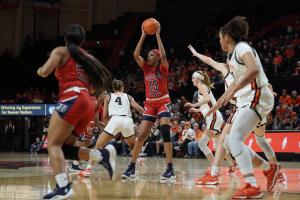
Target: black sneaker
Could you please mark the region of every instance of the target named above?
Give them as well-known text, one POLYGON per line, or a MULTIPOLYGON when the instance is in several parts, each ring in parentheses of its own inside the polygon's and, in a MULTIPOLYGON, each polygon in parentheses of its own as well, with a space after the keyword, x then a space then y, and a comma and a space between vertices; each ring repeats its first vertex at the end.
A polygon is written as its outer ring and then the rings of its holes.
POLYGON ((104 168, 108 171, 110 178, 111 179, 112 179, 115 169, 116 151, 114 146, 112 145, 107 145, 105 148, 100 150, 100 151, 102 154, 103 160, 99 163, 102 164, 104 168))
POLYGON ((71 162, 73 163, 69 166, 68 171, 71 172, 79 172, 83 170, 84 169, 81 169, 79 164, 74 164, 74 162, 71 162))
POLYGON ((50 193, 44 196, 43 199, 51 199, 60 200, 67 199, 73 197, 74 193, 71 187, 71 185, 69 182, 68 185, 64 187, 61 187, 61 188, 57 185, 55 189, 50 193))
POLYGON ((165 172, 161 175, 160 179, 163 180, 175 180, 176 178, 176 176, 175 176, 173 168, 169 169, 168 167, 165 172))
POLYGON ((126 179, 124 180, 129 179, 135 177, 135 166, 133 166, 129 165, 127 169, 122 175, 122 179, 126 179))

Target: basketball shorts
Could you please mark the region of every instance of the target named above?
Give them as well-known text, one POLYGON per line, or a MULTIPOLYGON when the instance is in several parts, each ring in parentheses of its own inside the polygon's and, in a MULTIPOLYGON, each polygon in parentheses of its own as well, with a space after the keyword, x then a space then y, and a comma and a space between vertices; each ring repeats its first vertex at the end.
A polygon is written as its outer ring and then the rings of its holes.
POLYGON ((170 102, 171 102, 169 97, 166 98, 157 100, 146 100, 144 103, 145 112, 144 112, 143 116, 143 120, 147 120, 150 121, 155 122, 157 118, 159 119, 163 117, 167 117, 169 118, 171 117, 170 106, 170 102))
POLYGON ((131 117, 125 116, 112 116, 109 121, 105 128, 104 127, 104 132, 114 137, 119 133, 121 133, 124 138, 128 138, 133 136, 134 134, 134 125, 133 120, 131 117))

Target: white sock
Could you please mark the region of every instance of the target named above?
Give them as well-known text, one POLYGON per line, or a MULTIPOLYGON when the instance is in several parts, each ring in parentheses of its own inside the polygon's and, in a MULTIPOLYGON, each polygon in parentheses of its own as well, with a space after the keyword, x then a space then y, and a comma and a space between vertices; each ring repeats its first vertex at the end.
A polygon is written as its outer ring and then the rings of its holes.
POLYGON ((270 163, 264 160, 260 167, 262 170, 267 171, 270 169, 270 163))
POLYGON ((250 183, 252 186, 257 187, 257 185, 256 180, 254 176, 250 176, 245 178, 244 178, 246 183, 250 183))
POLYGON ((91 151, 90 149, 89 155, 89 159, 93 161, 99 162, 102 161, 103 158, 101 152, 98 150, 92 149, 91 151))
POLYGON ((60 188, 63 187, 67 186, 68 182, 67 174, 65 173, 60 173, 62 174, 58 174, 55 176, 56 182, 60 188))
POLYGON ((215 176, 218 175, 219 169, 220 168, 216 166, 212 166, 211 171, 211 176, 215 176))

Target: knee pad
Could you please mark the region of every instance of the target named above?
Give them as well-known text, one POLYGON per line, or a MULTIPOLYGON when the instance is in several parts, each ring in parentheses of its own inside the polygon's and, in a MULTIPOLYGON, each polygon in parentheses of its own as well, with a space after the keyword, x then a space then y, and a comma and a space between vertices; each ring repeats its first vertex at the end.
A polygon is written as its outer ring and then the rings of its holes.
POLYGON ((162 137, 164 142, 171 142, 170 131, 170 126, 165 124, 164 124, 160 126, 160 129, 162 137))
POLYGON ((210 139, 207 135, 202 135, 201 139, 198 141, 198 145, 200 149, 204 154, 204 155, 208 155, 210 152, 211 154, 211 152, 207 145, 210 139))
POLYGON ((75 160, 79 160, 79 156, 78 154, 80 147, 78 147, 66 144, 63 144, 62 149, 63 152, 66 159, 75 160))
POLYGON ((263 151, 268 159, 273 158, 271 157, 275 157, 275 155, 274 151, 270 145, 266 140, 265 136, 259 136, 255 135, 256 141, 257 143, 263 151))

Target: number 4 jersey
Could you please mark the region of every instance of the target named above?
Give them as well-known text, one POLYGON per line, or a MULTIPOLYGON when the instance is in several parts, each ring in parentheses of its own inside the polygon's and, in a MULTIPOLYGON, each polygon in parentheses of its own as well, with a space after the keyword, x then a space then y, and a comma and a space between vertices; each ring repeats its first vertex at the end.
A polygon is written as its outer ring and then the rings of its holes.
POLYGON ((110 100, 108 106, 108 114, 110 117, 113 116, 126 116, 130 117, 132 116, 130 107, 130 103, 128 95, 125 93, 117 92, 115 93, 111 93, 110 96, 110 100))
POLYGON ((161 97, 168 94, 168 66, 164 66, 160 65, 159 67, 151 66, 146 62, 145 62, 143 67, 144 75, 144 80, 146 92, 146 98, 148 99, 152 99, 161 97))

